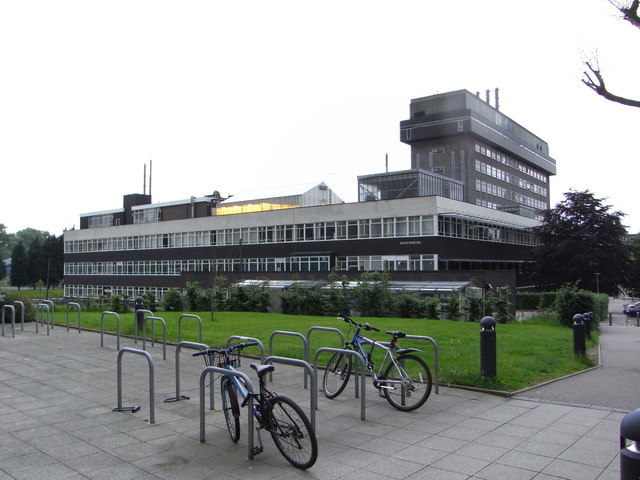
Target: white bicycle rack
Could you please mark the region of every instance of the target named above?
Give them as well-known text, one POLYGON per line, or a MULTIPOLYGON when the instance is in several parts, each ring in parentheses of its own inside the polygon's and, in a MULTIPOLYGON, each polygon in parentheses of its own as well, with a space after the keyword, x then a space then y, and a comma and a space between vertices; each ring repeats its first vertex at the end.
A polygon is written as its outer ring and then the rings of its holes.
POLYGON ((178 342, 182 342, 182 318, 193 318, 198 321, 199 331, 199 338, 198 342, 202 343, 203 338, 202 335, 202 319, 198 315, 190 314, 181 314, 178 320, 178 342))
POLYGON ((4 305, 2 308, 2 322, 1 333, 3 337, 4 335, 5 315, 5 311, 10 311, 11 313, 12 334, 12 338, 15 338, 15 309, 13 305, 4 305))
POLYGON ((69 331, 69 327, 70 313, 71 308, 75 308, 77 312, 77 325, 78 333, 81 333, 81 305, 75 302, 70 302, 67 304, 66 313, 66 322, 67 332, 69 331))
POLYGON ((149 368, 149 381, 150 403, 150 423, 154 425, 155 421, 154 386, 154 370, 155 364, 150 354, 146 351, 125 347, 119 350, 117 360, 117 407, 112 410, 115 412, 122 412, 127 411, 135 413, 140 410, 141 406, 122 407, 122 357, 125 352, 129 352, 147 357, 149 368))
POLYGON ((117 349, 120 350, 120 318, 117 312, 105 311, 101 314, 100 323, 100 332, 101 336, 100 338, 101 343, 100 347, 104 347, 104 342, 103 338, 104 334, 104 320, 105 316, 111 316, 115 317, 116 321, 116 331, 117 345, 117 349))
POLYGON ((155 342, 154 335, 154 322, 158 321, 162 324, 163 328, 163 360, 166 360, 166 336, 167 329, 165 320, 160 317, 150 316, 146 316, 143 320, 142 326, 143 344, 143 350, 146 350, 146 322, 151 319, 151 347, 153 347, 155 342))
POLYGON ((248 458, 253 460, 254 426, 253 406, 254 400, 252 395, 254 391, 251 381, 247 375, 241 372, 229 370, 221 367, 209 366, 204 368, 200 376, 199 384, 200 392, 200 403, 199 407, 200 417, 200 442, 205 443, 205 379, 208 374, 218 373, 223 375, 234 376, 241 378, 249 395, 247 404, 248 430, 248 458))
POLYGON ((49 311, 49 305, 46 303, 38 303, 36 306, 36 317, 35 321, 36 327, 36 335, 38 332, 38 327, 40 323, 45 323, 47 326, 47 335, 51 334, 49 333, 50 324, 52 329, 52 326, 49 311), (43 317, 42 313, 44 315, 44 319, 43 317))
MULTIPOLYGON (((171 397, 164 400, 167 403, 190 399, 190 397, 180 394, 180 353, 183 347, 202 350, 203 349, 210 348, 206 344, 183 341, 180 341, 176 347, 175 354, 175 366, 176 388, 176 393, 175 397, 171 397)), ((210 403, 211 403, 210 409, 214 410, 213 389, 213 380, 211 383, 210 403)))

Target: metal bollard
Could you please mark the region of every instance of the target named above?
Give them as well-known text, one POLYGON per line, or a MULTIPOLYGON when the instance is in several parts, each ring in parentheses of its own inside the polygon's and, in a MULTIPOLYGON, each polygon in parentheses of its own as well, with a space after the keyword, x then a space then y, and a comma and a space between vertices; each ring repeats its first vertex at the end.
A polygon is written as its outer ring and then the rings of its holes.
POLYGON ((593 313, 589 312, 582 314, 583 318, 583 322, 585 326, 585 336, 587 339, 591 339, 591 331, 592 327, 593 313))
POLYGON ((640 409, 636 409, 626 415, 623 419, 620 426, 620 480, 637 480, 640 476, 640 409))
POLYGON ((484 377, 495 377, 497 368, 496 353, 496 332, 495 327, 496 323, 493 317, 488 316, 483 318, 480 322, 482 328, 480 334, 480 374, 484 377))
POLYGON ((135 311, 135 319, 137 326, 137 331, 141 331, 143 326, 144 316, 144 312, 139 312, 140 310, 144 310, 145 308, 144 302, 144 298, 140 296, 136 296, 135 299, 134 309, 135 311))
POLYGON ((575 314, 573 318, 573 333, 574 355, 581 356, 586 356, 585 331, 585 326, 583 322, 583 315, 579 314, 575 314))

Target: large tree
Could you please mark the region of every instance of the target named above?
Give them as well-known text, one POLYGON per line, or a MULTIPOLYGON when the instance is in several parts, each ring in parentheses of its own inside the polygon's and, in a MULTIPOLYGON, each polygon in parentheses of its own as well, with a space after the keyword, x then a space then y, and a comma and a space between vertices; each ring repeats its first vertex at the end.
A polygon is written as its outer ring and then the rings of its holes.
MULTIPOLYGON (((615 94, 611 92, 605 84, 604 77, 599 65, 598 59, 596 58, 584 62, 587 68, 584 72, 584 76, 582 82, 601 96, 611 101, 625 105, 640 108, 640 101, 615 94)), ((628 22, 636 28, 640 29, 640 16, 638 12, 640 5, 640 0, 608 0, 621 14, 623 19, 628 22)))
POLYGON ((625 213, 610 211, 611 207, 588 191, 578 192, 572 191, 564 194, 566 198, 553 208, 543 212, 543 224, 534 228, 539 244, 533 251, 533 258, 536 264, 536 274, 539 286, 549 288, 556 288, 567 283, 574 284, 578 283, 580 287, 613 295, 618 295, 620 286, 630 286, 634 273, 629 248, 624 242, 627 228, 621 223, 625 213))
POLYGON ((22 242, 18 242, 12 251, 11 285, 19 287, 28 285, 28 259, 26 250, 22 242))

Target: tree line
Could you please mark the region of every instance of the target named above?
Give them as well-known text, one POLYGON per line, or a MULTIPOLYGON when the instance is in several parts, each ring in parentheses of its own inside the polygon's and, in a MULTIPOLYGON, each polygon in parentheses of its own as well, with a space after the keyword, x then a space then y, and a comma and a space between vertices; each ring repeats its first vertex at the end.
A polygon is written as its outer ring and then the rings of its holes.
MULTIPOLYGON (((52 235, 47 232, 29 228, 21 230, 16 233, 8 233, 5 225, 0 223, 0 260, 11 259, 11 285, 17 288, 42 286, 46 288, 59 285, 63 279, 64 269, 63 262, 64 246, 63 235, 58 236, 52 235)), ((3 267, 0 273, 0 278, 5 278, 8 272, 3 263, 3 267)))

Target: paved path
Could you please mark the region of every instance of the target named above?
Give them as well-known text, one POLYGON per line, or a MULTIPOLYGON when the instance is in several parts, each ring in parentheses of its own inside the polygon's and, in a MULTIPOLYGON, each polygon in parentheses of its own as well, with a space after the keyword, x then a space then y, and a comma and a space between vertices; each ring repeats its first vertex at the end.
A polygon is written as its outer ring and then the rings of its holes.
POLYGON ((599 368, 532 389, 523 393, 520 398, 530 397, 547 401, 555 401, 593 406, 602 406, 626 410, 640 409, 640 329, 635 318, 630 319, 622 314, 623 303, 622 299, 613 299, 609 305, 612 313, 611 326, 608 321, 600 326, 601 364, 599 368))
MULTIPOLYGON (((298 471, 285 462, 270 439, 264 437, 265 451, 251 461, 247 457, 246 426, 238 445, 229 440, 220 411, 206 411, 206 442, 199 442, 198 376, 203 366, 186 351, 181 354, 181 392, 192 399, 168 404, 162 400, 175 396, 175 348, 168 348, 167 360, 163 362, 161 345, 147 346, 155 361, 155 423, 151 425, 147 361, 139 355, 123 355, 123 405, 142 405, 138 414, 112 412, 117 403, 116 338, 105 334, 104 347, 100 348, 100 334, 55 328, 48 337, 43 328, 38 335, 30 323, 14 337, 0 337, 0 479, 88 479, 103 480, 190 479, 268 480, 319 479, 369 480, 470 479, 550 479, 611 480, 619 478, 619 425, 625 413, 618 408, 635 406, 622 401, 628 391, 635 393, 639 382, 616 382, 617 395, 607 381, 614 379, 610 374, 603 377, 601 388, 610 390, 602 399, 579 394, 534 401, 443 387, 418 411, 407 413, 395 411, 369 387, 366 394, 366 421, 360 420, 360 403, 350 388, 333 402, 320 395, 316 426, 320 452, 317 464, 308 471, 298 471), (562 403, 584 402, 601 408, 585 408, 562 403)), ((305 409, 309 407, 309 391, 301 389, 302 371, 278 364, 274 380, 275 391, 294 397, 305 409)), ((621 336, 603 327, 604 364, 609 363, 609 347, 617 338, 624 346, 639 329, 620 326, 621 336)), ((141 348, 141 344, 122 338, 122 346, 141 348)), ((541 398, 551 387, 534 392, 541 398)), ((252 379, 255 372, 246 370, 252 379)))

